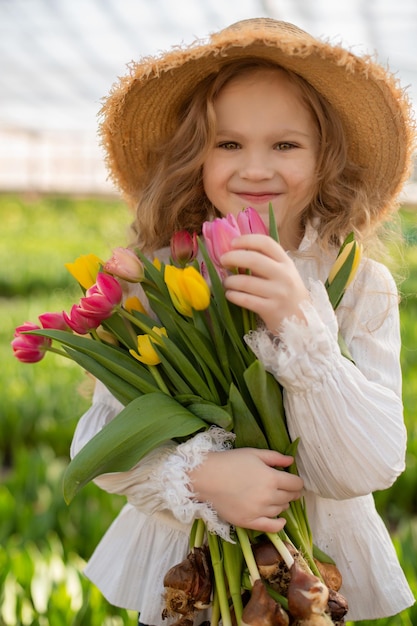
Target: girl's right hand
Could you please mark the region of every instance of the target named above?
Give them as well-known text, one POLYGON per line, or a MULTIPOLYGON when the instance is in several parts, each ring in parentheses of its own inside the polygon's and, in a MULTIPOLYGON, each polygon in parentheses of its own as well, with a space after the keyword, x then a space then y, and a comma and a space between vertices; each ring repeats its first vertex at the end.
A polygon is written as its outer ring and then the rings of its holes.
POLYGON ((290 502, 299 498, 304 484, 300 477, 277 469, 291 465, 293 458, 274 451, 250 448, 239 448, 220 452, 209 452, 203 463, 189 473, 190 481, 196 497, 199 501, 210 503, 222 519, 236 526, 266 532, 278 532, 285 526, 285 520, 278 517, 280 513, 288 508, 290 502))

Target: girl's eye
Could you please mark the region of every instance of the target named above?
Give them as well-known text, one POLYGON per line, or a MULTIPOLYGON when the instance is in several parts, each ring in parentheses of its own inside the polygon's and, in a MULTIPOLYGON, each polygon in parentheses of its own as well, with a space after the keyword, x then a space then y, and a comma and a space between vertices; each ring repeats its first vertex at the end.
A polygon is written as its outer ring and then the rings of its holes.
POLYGON ((276 150, 281 151, 287 151, 292 149, 296 147, 295 144, 288 142, 280 142, 282 143, 278 143, 275 147, 276 150))
POLYGON ((229 141, 225 141, 217 144, 217 147, 221 148, 225 150, 234 150, 239 148, 240 147, 238 143, 237 142, 229 141))

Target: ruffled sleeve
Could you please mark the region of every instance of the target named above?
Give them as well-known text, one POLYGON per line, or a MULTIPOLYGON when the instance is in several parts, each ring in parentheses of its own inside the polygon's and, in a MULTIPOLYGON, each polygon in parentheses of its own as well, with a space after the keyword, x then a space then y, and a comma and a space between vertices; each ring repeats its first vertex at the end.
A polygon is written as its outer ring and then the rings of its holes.
POLYGON ((331 306, 323 283, 317 279, 309 282, 310 300, 302 304, 305 322, 295 318, 285 320, 278 337, 273 337, 265 330, 257 330, 247 337, 247 341, 258 357, 283 386, 284 403, 291 439, 300 438, 298 467, 307 489, 325 498, 344 499, 366 494, 389 487, 404 469, 406 438, 401 397, 400 345, 398 299, 394 281, 386 268, 366 259, 357 278, 347 291, 336 315, 331 306), (342 356, 338 344, 339 328, 349 348, 356 364, 342 356))
MULTIPOLYGON (((234 435, 214 426, 207 431, 198 434, 186 442, 178 445, 171 440, 152 451, 129 471, 103 474, 95 479, 95 483, 105 491, 126 496, 129 503, 149 516, 159 511, 169 511, 181 524, 190 524, 199 517, 206 522, 208 529, 230 540, 230 525, 219 518, 210 504, 197 501, 189 481, 188 473, 203 462, 205 455, 210 451, 222 451, 230 448, 234 435)), ((71 448, 72 457, 99 431, 122 410, 123 406, 112 396, 101 382, 97 381, 92 406, 78 423, 71 448)))

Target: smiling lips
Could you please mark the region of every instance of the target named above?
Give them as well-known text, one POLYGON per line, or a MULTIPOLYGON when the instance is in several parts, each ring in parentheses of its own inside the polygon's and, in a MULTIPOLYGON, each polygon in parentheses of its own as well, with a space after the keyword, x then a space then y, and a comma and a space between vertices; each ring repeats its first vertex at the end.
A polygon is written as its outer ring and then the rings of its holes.
POLYGON ((246 192, 237 192, 236 195, 246 201, 250 202, 254 204, 261 204, 266 202, 270 202, 276 199, 280 194, 276 192, 259 192, 254 193, 246 192))

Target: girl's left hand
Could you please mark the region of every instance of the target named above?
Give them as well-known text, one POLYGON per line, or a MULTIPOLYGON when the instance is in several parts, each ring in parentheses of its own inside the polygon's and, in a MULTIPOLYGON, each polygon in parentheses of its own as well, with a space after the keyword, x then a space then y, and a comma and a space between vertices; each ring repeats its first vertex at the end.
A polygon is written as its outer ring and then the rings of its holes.
POLYGON ((237 238, 232 241, 232 250, 221 256, 221 262, 227 269, 239 268, 240 272, 247 269, 248 273, 240 273, 227 276, 223 282, 228 300, 237 305, 255 312, 264 322, 268 330, 277 334, 283 319, 294 316, 305 319, 299 306, 301 302, 309 299, 309 294, 293 262, 280 245, 267 235, 249 234, 237 238))

